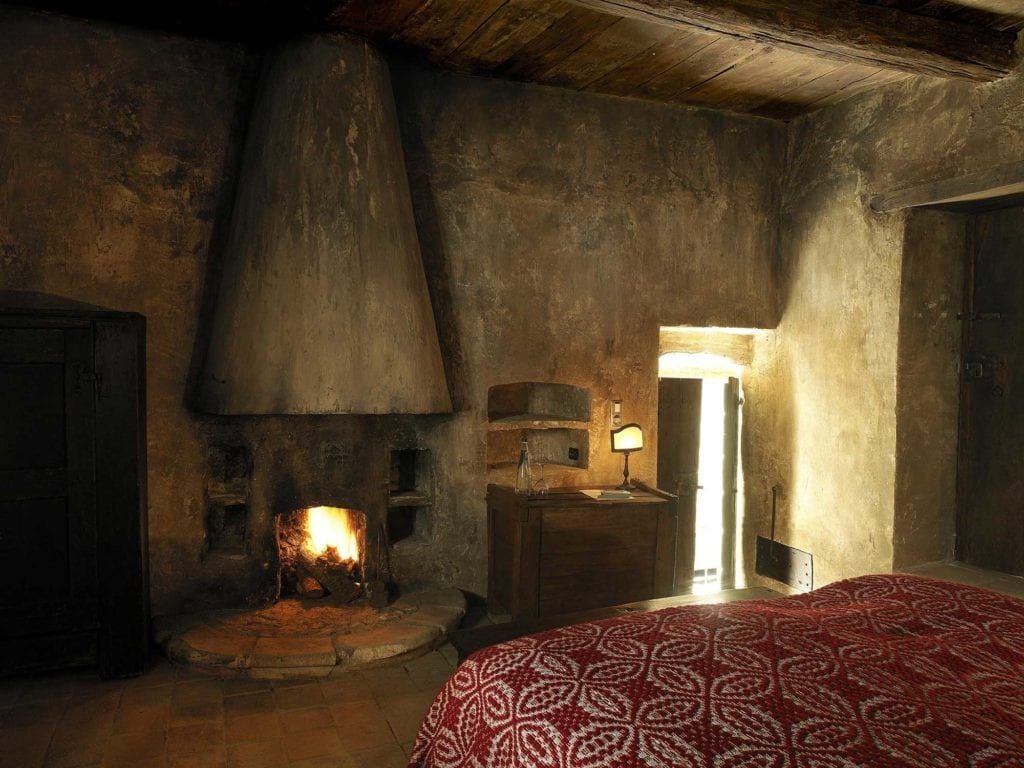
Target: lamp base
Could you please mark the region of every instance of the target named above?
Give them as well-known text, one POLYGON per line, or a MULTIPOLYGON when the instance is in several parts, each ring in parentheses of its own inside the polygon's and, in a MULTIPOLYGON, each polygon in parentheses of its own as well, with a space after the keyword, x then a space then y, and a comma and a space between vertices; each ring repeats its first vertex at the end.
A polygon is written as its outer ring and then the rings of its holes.
POLYGON ((624 454, 624 458, 623 483, 618 486, 618 489, 622 490, 631 491, 636 490, 637 486, 630 481, 629 470, 629 458, 630 452, 626 451, 624 454))

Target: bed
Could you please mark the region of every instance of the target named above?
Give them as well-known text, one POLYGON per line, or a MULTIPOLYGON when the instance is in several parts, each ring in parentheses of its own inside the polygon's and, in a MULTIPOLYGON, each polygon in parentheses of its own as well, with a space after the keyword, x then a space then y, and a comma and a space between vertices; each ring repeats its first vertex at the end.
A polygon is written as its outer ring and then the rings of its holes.
POLYGON ((591 768, 705 766, 768 768, 937 767, 1024 768, 1024 601, 973 587, 908 575, 878 575, 845 580, 804 595, 774 600, 670 608, 557 629, 493 646, 469 656, 441 690, 423 722, 411 755, 410 768, 489 767, 591 768))

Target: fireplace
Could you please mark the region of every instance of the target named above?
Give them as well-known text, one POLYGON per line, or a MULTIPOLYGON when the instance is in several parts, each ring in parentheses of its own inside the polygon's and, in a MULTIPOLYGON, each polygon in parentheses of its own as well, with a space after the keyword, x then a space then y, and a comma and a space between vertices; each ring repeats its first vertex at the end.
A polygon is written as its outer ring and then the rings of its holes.
POLYGON ((434 648, 461 621, 466 601, 459 590, 434 587, 432 525, 439 498, 432 449, 425 446, 418 422, 408 418, 373 419, 349 417, 232 419, 211 430, 206 505, 207 549, 203 568, 210 577, 183 614, 157 618, 157 640, 171 660, 219 674, 274 678, 322 676, 345 670, 399 663, 434 648))
POLYGON ((363 512, 345 507, 320 505, 298 509, 278 516, 275 523, 275 538, 278 550, 279 572, 279 597, 286 598, 292 596, 304 599, 329 599, 342 604, 351 602, 364 596, 366 580, 365 560, 367 519, 363 512))

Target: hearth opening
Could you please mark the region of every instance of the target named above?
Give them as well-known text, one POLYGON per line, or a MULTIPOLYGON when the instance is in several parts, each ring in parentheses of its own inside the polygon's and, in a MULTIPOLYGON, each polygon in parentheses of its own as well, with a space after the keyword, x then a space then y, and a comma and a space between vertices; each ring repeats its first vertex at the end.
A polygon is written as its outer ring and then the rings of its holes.
POLYGON ((296 596, 305 599, 331 598, 333 602, 347 603, 359 599, 365 592, 366 515, 358 510, 332 506, 314 506, 297 509, 277 516, 275 530, 280 566, 280 597, 296 596))

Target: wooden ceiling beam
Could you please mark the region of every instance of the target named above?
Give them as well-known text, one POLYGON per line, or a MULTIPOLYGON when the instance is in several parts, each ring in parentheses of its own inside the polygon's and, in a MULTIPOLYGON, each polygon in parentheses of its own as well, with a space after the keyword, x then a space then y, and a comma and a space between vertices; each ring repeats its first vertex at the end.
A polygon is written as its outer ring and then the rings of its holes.
POLYGON ((570 0, 579 5, 619 16, 630 17, 688 30, 695 28, 841 61, 923 75, 986 82, 1006 76, 1015 67, 1016 34, 913 14, 894 8, 870 5, 852 0, 570 0))

